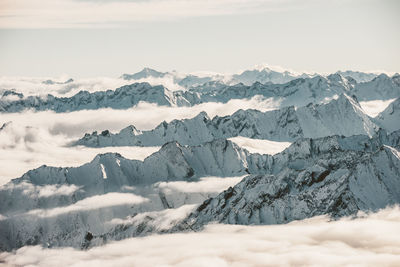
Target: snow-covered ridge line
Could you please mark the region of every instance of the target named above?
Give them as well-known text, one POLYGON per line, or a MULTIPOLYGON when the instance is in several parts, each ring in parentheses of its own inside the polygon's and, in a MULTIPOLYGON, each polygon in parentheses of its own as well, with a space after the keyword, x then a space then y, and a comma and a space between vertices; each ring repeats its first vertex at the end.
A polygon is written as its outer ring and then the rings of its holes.
POLYGON ((386 109, 379 114, 378 115, 375 119, 376 123, 390 132, 390 131, 394 131, 398 129, 400 129, 400 98, 398 98, 390 104, 389 105, 386 109))
POLYGON ((148 146, 161 145, 167 142, 176 141, 183 145, 195 145, 221 138, 229 138, 238 136, 275 141, 287 141, 291 142, 299 138, 306 137, 316 138, 335 134, 348 136, 362 134, 373 136, 379 128, 362 110, 358 102, 349 96, 344 94, 326 104, 310 104, 304 107, 296 108, 292 106, 272 111, 262 112, 255 110, 240 110, 229 116, 209 118, 205 112, 200 113, 192 119, 174 120, 169 123, 165 121, 152 130, 141 132, 131 125, 123 129, 118 134, 113 134, 106 130, 100 133, 87 134, 74 144, 92 147, 117 146, 148 146))
POLYGON ((254 82, 250 85, 243 84, 229 85, 219 81, 209 81, 186 90, 171 91, 163 85, 153 86, 145 82, 126 85, 114 90, 92 92, 82 91, 70 97, 57 97, 50 94, 45 97, 35 96, 24 97, 21 93, 8 90, 2 93, 0 100, 0 112, 18 112, 26 109, 43 110, 52 110, 56 112, 66 112, 87 109, 112 108, 117 109, 126 109, 136 105, 141 101, 167 106, 191 106, 208 102, 220 102, 225 103, 233 99, 247 99, 259 95, 266 98, 276 98, 282 100, 282 107, 291 105, 302 106, 310 102, 318 103, 333 98, 338 95, 344 93, 357 96, 359 100, 389 99, 400 97, 400 74, 392 77, 382 74, 368 82, 358 83, 353 78, 346 78, 338 73, 327 76, 317 76, 310 78, 299 78, 283 84, 278 84, 254 82))
MULTIPOLYGON (((387 169, 388 175, 398 175, 399 157, 394 155, 400 144, 400 131, 387 134, 382 130, 373 138, 363 135, 349 137, 335 136, 313 139, 299 139, 284 151, 273 156, 248 153, 228 140, 218 140, 198 146, 181 146, 175 142, 166 144, 157 152, 142 161, 128 160, 115 153, 98 155, 92 162, 76 168, 59 168, 43 166, 31 171, 0 188, 1 211, 3 218, 0 222, 1 249, 9 249, 29 244, 45 243, 49 241, 54 245, 69 245, 77 247, 102 244, 108 240, 116 240, 137 235, 142 235, 157 231, 154 227, 154 217, 140 216, 133 220, 124 221, 109 228, 102 227, 106 221, 143 212, 170 208, 185 204, 195 204, 204 200, 204 194, 200 193, 191 203, 171 200, 171 196, 167 196, 162 182, 156 194, 153 189, 149 191, 146 187, 159 182, 182 181, 197 181, 197 178, 205 175, 236 176, 251 174, 255 177, 268 177, 272 175, 283 178, 275 182, 269 178, 260 184, 275 188, 286 187, 289 180, 293 179, 300 185, 314 189, 318 183, 318 190, 324 188, 321 183, 324 174, 350 168, 359 164, 368 164, 359 171, 388 167, 384 164, 394 165, 387 169), (69 206, 89 197, 106 195, 113 192, 141 192, 142 197, 153 199, 136 204, 121 202, 120 206, 111 209, 106 207, 92 211, 81 205, 77 208, 57 209, 55 214, 53 209, 69 206), (47 186, 53 186, 60 188, 75 187, 62 194, 46 195, 46 202, 36 194, 47 186), (38 233, 45 231, 44 225, 60 225, 44 235, 38 233), (105 219, 99 228, 99 218, 105 219), (92 238, 86 238, 89 230, 92 238), (104 179, 103 171, 107 174, 107 179, 104 179), (381 166, 375 163, 381 159, 381 166), (73 213, 64 213, 64 209, 73 213), (34 212, 25 211, 38 210, 34 212)), ((392 181, 389 200, 385 196, 379 199, 379 207, 398 201, 392 191, 397 189, 398 177, 392 181)), ((203 219, 193 225, 193 229, 200 226, 211 217, 207 213, 203 219)), ((294 209, 300 211, 301 216, 308 217, 314 214, 310 210, 294 209)), ((257 223, 266 223, 281 222, 272 213, 269 221, 260 221, 257 223)), ((350 213, 346 208, 338 207, 338 215, 350 213)), ((377 204, 373 202, 365 204, 365 209, 374 209, 377 204)), ((381 172, 370 171, 371 179, 378 179, 374 175, 381 172)), ((337 188, 341 186, 341 182, 327 187, 337 188)), ((332 183, 336 183, 336 176, 328 180, 332 183)), ((187 229, 180 225, 172 230, 187 229)), ((251 188, 245 188, 244 192, 252 193, 251 188)), ((251 223, 251 220, 236 222, 238 223, 251 223)), ((301 201, 294 199, 298 205, 303 205, 301 201)), ((319 214, 324 214, 325 210, 318 209, 319 214)), ((311 202, 322 200, 315 197, 311 202)), ((279 193, 275 199, 279 202, 279 193)))
MULTIPOLYGON (((190 231, 200 229, 205 225, 211 222, 234 224, 279 224, 320 215, 327 215, 337 218, 343 216, 355 215, 360 211, 376 211, 391 205, 400 204, 400 160, 398 148, 399 142, 399 131, 387 139, 396 139, 397 149, 386 146, 370 150, 371 143, 365 144, 363 153, 359 149, 343 151, 341 145, 335 144, 334 139, 326 138, 323 144, 316 145, 320 140, 309 140, 310 142, 299 142, 289 147, 297 150, 302 156, 289 157, 284 168, 279 168, 267 175, 249 175, 238 184, 221 193, 217 197, 208 199, 184 220, 170 231, 190 231), (319 150, 325 146, 325 151, 319 150)), ((362 148, 357 136, 342 140, 345 146, 362 148)), ((289 155, 297 155, 294 151, 289 155)))
MULTIPOLYGON (((161 72, 150 68, 146 68, 134 74, 123 74, 120 78, 127 80, 141 80, 151 78, 169 78, 181 86, 188 88, 192 86, 203 84, 204 82, 217 81, 222 81, 227 84, 232 84, 241 83, 249 85, 257 81, 263 83, 268 83, 268 82, 277 84, 281 83, 285 83, 298 78, 310 78, 319 75, 323 75, 323 74, 303 72, 303 73, 296 71, 285 69, 281 67, 271 66, 267 64, 261 64, 252 68, 233 74, 228 74, 204 72, 198 72, 186 74, 174 71, 170 72, 161 72)), ((365 72, 346 70, 348 71, 337 71, 336 73, 346 77, 350 77, 359 82, 368 82, 380 74, 377 72, 365 72)), ((324 75, 328 76, 329 74, 324 75)))

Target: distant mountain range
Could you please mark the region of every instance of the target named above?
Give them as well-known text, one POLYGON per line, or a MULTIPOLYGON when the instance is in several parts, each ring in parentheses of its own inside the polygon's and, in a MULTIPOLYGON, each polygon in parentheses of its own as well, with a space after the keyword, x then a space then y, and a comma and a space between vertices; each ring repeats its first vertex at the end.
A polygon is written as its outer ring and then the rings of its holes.
MULTIPOLYGON (((277 109, 263 112, 255 109, 239 110, 230 115, 211 118, 203 111, 189 119, 164 121, 153 129, 142 131, 131 124, 116 134, 106 130, 86 134, 69 145, 90 147, 129 146, 161 146, 159 150, 141 161, 128 159, 117 153, 98 154, 92 161, 77 167, 52 167, 44 165, 30 171, 0 187, 0 251, 8 251, 28 245, 41 245, 47 247, 69 246, 85 249, 111 241, 154 233, 165 233, 201 230, 207 224, 213 222, 232 224, 279 224, 321 215, 336 218, 355 215, 359 211, 373 211, 400 203, 400 75, 375 74, 349 71, 328 75, 300 74, 261 67, 234 75, 184 75, 174 72, 160 72, 147 68, 136 74, 124 74, 121 78, 132 83, 113 90, 92 92, 82 91, 70 97, 42 96, 25 96, 16 90, 3 90, 0 100, 0 113, 20 112, 24 110, 66 112, 88 109, 110 108, 123 110, 144 102, 170 107, 192 106, 212 102, 225 103, 233 99, 270 98, 281 104, 277 109), (228 140, 233 137, 256 140, 259 146, 268 146, 278 140, 292 143, 284 151, 273 155, 252 153, 228 140), (358 101, 380 100, 371 104, 392 102, 374 118, 368 117, 358 101), (162 85, 151 85, 145 80, 170 79, 183 90, 172 90, 162 85)), ((0 124, 0 131, 5 134, 14 123, 5 121, 0 124)), ((48 85, 65 83, 50 80, 43 82, 48 85)), ((67 80, 68 87, 74 85, 74 80, 67 80)))
MULTIPOLYGON (((268 66, 259 66, 255 68, 247 70, 237 74, 197 74, 199 75, 191 74, 184 74, 173 71, 174 72, 162 72, 149 68, 145 68, 139 72, 132 74, 124 74, 120 77, 126 80, 142 80, 152 78, 170 78, 176 83, 183 87, 188 88, 201 85, 208 82, 222 82, 228 85, 233 85, 238 83, 242 83, 246 85, 251 85, 255 82, 265 83, 282 84, 298 78, 310 78, 320 75, 316 73, 298 73, 286 70, 278 70, 268 66)), ((359 83, 362 82, 368 82, 378 76, 379 74, 347 70, 349 71, 339 71, 335 73, 346 77, 350 77, 359 83)))
POLYGON ((90 93, 86 91, 82 91, 71 97, 56 97, 50 94, 45 97, 39 96, 31 96, 25 97, 20 93, 8 90, 3 93, 0 99, 0 112, 17 112, 27 109, 31 109, 39 111, 46 110, 52 110, 56 112, 67 112, 86 109, 97 109, 104 108, 125 109, 137 105, 140 101, 166 106, 190 106, 210 102, 227 102, 233 99, 248 99, 258 95, 267 98, 274 98, 280 101, 282 106, 303 106, 309 103, 319 103, 338 96, 343 93, 356 96, 358 100, 394 99, 400 96, 400 75, 389 76, 382 74, 368 82, 358 83, 353 78, 346 78, 337 73, 327 76, 317 76, 310 78, 299 78, 283 84, 262 83, 256 82, 251 85, 238 84, 234 85, 229 85, 219 82, 207 82, 201 85, 185 90, 172 91, 162 85, 152 86, 148 83, 136 83, 124 86, 114 90, 101 91, 90 93))
POLYGON ((239 136, 260 139, 265 139, 277 141, 293 141, 299 138, 308 137, 315 138, 337 134, 347 136, 362 134, 372 137, 380 127, 393 128, 388 124, 394 120, 387 117, 399 118, 399 114, 388 115, 386 111, 380 115, 379 123, 365 114, 356 100, 342 93, 339 98, 326 104, 311 104, 296 109, 292 106, 273 111, 261 112, 257 110, 240 110, 229 116, 222 117, 216 116, 211 120, 204 111, 191 119, 174 120, 169 123, 163 122, 152 130, 140 132, 133 125, 121 130, 118 134, 113 134, 106 130, 100 133, 87 134, 74 144, 92 147, 119 146, 148 146, 161 145, 167 142, 176 141, 184 145, 197 145, 220 138, 227 138, 239 136))

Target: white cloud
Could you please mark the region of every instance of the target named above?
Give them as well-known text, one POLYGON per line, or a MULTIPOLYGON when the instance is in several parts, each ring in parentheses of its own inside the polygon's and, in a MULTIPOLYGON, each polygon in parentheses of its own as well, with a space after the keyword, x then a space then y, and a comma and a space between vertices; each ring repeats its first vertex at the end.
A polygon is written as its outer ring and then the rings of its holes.
POLYGON ((191 118, 202 111, 206 111, 210 117, 229 115, 240 109, 246 109, 251 108, 265 111, 277 108, 279 104, 269 99, 265 100, 256 97, 249 100, 232 100, 225 104, 221 103, 207 103, 191 107, 168 107, 145 103, 140 103, 131 109, 123 110, 104 109, 94 110, 87 110, 65 113, 57 113, 49 111, 41 112, 28 111, 19 113, 1 113, 0 124, 11 121, 13 122, 0 132, 0 161, 8 168, 0 168, 0 185, 5 183, 12 179, 20 176, 27 171, 45 164, 52 166, 78 166, 90 161, 99 153, 116 152, 127 158, 142 160, 159 149, 159 147, 111 147, 101 148, 69 147, 68 143, 82 137, 86 132, 99 131, 107 129, 113 132, 117 132, 123 128, 132 124, 141 130, 152 129, 164 120, 169 121, 177 119, 191 118))
MULTIPOLYGON (((128 81, 120 78, 106 77, 73 78, 74 80, 68 83, 63 83, 72 78, 65 74, 58 77, 24 77, 0 76, 0 95, 3 90, 16 90, 16 92, 22 93, 26 96, 35 95, 39 95, 44 96, 48 94, 63 97, 71 96, 83 90, 90 92, 113 90, 122 86, 139 82, 147 82, 153 86, 162 85, 173 91, 180 90, 185 90, 184 88, 175 83, 172 75, 168 75, 162 78, 149 77, 138 80, 134 80, 128 81), (49 80, 55 82, 52 84, 47 84, 42 82, 49 80)), ((7 98, 2 100, 16 100, 17 96, 7 96, 7 98)))
POLYGON ((157 184, 158 187, 165 190, 176 191, 180 192, 193 193, 198 193, 196 192, 205 193, 218 193, 226 189, 231 186, 234 186, 242 180, 244 176, 237 177, 223 177, 225 178, 217 177, 204 177, 199 180, 201 181, 191 182, 182 181, 166 182, 162 182, 157 184))
POLYGON ((272 155, 282 152, 285 149, 290 146, 291 142, 279 142, 267 140, 255 139, 239 136, 237 137, 229 138, 229 141, 230 140, 239 146, 244 148, 246 149, 251 153, 267 154, 272 155))
POLYGON ((166 209, 161 211, 143 212, 133 217, 129 217, 126 219, 122 219, 116 218, 107 223, 111 226, 118 224, 133 225, 137 226, 147 220, 149 225, 150 224, 154 231, 164 231, 170 229, 179 222, 186 218, 198 205, 194 204, 195 205, 184 205, 174 209, 166 209), (150 221, 145 219, 149 217, 154 219, 150 221))
POLYGON ((5 263, 11 265, 62 266, 397 266, 400 261, 400 212, 399 207, 386 209, 370 215, 361 214, 356 220, 347 218, 337 221, 330 221, 325 217, 317 217, 284 225, 256 226, 226 225, 210 225, 203 232, 156 235, 140 238, 133 238, 115 242, 85 251, 77 250, 70 248, 45 249, 38 246, 30 247, 24 247, 12 253, 3 252, 0 257, 5 263))
POLYGON ((124 85, 132 83, 122 79, 106 77, 99 77, 76 79, 72 82, 64 84, 64 82, 71 78, 67 75, 62 75, 59 77, 20 77, 4 76, 0 77, 0 89, 9 90, 15 89, 17 92, 22 93, 26 96, 33 95, 41 95, 52 94, 56 96, 71 96, 82 90, 85 90, 91 92, 111 89, 113 90, 124 85), (43 82, 49 80, 56 82, 53 84, 44 84, 43 82))
POLYGON ((61 186, 55 185, 47 185, 43 186, 39 186, 38 188, 39 190, 38 196, 41 197, 49 197, 55 195, 70 195, 80 189, 79 188, 79 187, 75 185, 59 185, 61 186))
POLYGON ((220 0, 216 1, 202 0, 160 0, 126 1, 85 1, 63 0, 54 1, 50 0, 3 0, 0 4, 0 9, 2 13, 0 17, 0 28, 76 28, 99 27, 114 27, 136 22, 181 19, 191 17, 196 17, 256 13, 270 10, 274 10, 294 5, 294 1, 288 0, 284 1, 272 0, 220 0))
POLYGON ((380 113, 386 109, 392 102, 396 100, 396 98, 392 99, 386 100, 380 100, 364 101, 360 102, 360 105, 366 114, 372 117, 376 117, 380 113))
POLYGON ((70 195, 79 190, 81 188, 75 185, 66 185, 68 184, 60 185, 48 185, 42 186, 38 185, 34 185, 30 183, 26 182, 21 182, 21 183, 5 185, 5 189, 10 190, 18 189, 22 190, 22 194, 31 196, 35 195, 40 198, 45 198, 50 197, 56 195, 70 195))
MULTIPOLYGON (((16 114, 2 114, 2 118, 10 115, 15 121, 0 131, 0 161, 3 165, 0 169, 0 185, 7 183, 10 179, 18 177, 29 170, 36 168, 44 164, 50 166, 73 167, 79 166, 90 161, 99 153, 116 152, 127 158, 132 159, 142 160, 159 149, 159 147, 113 147, 101 148, 73 147, 67 146, 68 142, 73 140, 74 137, 64 132, 51 133, 52 124, 61 121, 65 122, 64 128, 69 129, 74 127, 73 117, 66 116, 64 119, 62 114, 53 114, 54 118, 46 112, 41 113, 29 113, 32 115, 16 114), (35 125, 35 127, 25 127, 28 125, 35 125), (69 123, 68 119, 73 119, 69 123)), ((90 116, 85 119, 90 120, 90 116)), ((79 113, 74 115, 78 117, 79 113)), ((100 119, 100 117, 95 118, 100 119)))
POLYGON ((28 212, 27 214, 36 216, 41 217, 52 217, 68 213, 86 210, 90 210, 108 207, 123 205, 128 205, 139 204, 150 200, 146 198, 129 193, 108 193, 103 195, 98 195, 91 197, 86 198, 68 206, 49 209, 36 209, 28 212))

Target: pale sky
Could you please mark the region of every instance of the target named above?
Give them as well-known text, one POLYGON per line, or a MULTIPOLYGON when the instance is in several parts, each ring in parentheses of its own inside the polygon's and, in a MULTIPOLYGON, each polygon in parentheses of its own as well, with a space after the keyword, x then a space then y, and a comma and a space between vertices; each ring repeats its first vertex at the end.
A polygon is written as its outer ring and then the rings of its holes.
POLYGON ((400 1, 394 0, 279 0, 98 0, 0 0, 0 76, 56 76, 66 74, 72 77, 113 76, 136 72, 147 66, 164 71, 176 70, 184 72, 200 71, 235 72, 262 63, 281 66, 299 71, 332 72, 349 69, 365 71, 383 70, 390 72, 400 72, 400 1))

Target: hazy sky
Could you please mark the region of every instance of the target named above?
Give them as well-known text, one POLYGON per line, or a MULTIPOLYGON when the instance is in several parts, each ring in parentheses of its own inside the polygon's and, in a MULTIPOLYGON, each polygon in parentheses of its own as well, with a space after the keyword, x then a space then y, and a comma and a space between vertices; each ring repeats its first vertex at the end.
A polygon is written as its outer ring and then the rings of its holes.
POLYGON ((328 1, 305 0, 301 1, 283 0, 109 0, 0 0, 0 76, 54 76, 65 74, 75 77, 100 76, 118 76, 123 73, 135 72, 146 66, 166 71, 175 69, 186 72, 202 70, 222 72, 233 72, 262 63, 281 66, 301 71, 333 72, 340 69, 371 70, 383 70, 400 73, 400 0, 333 0, 328 1))

